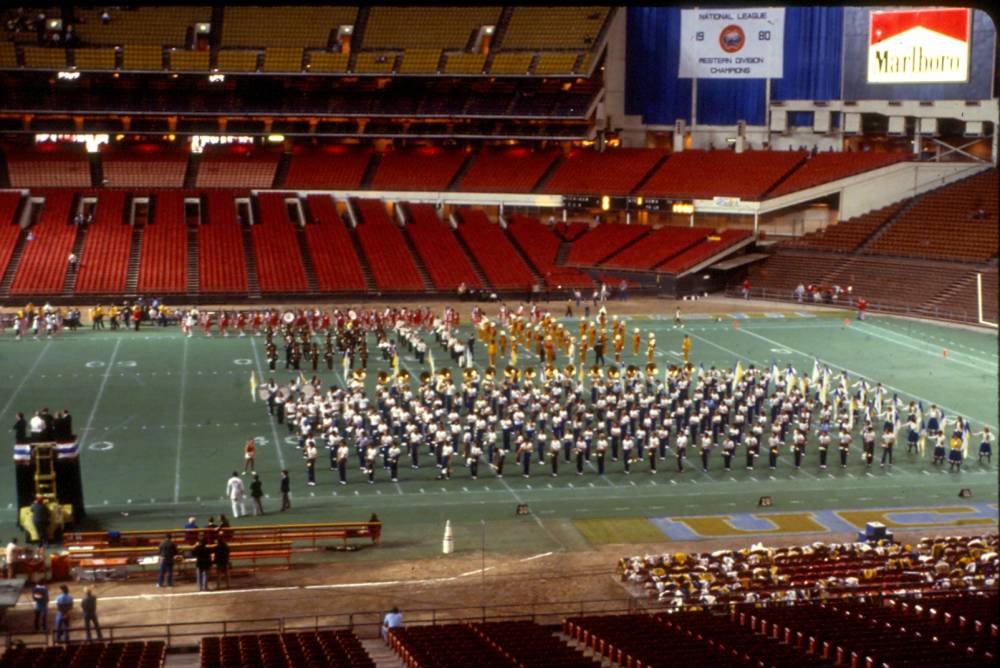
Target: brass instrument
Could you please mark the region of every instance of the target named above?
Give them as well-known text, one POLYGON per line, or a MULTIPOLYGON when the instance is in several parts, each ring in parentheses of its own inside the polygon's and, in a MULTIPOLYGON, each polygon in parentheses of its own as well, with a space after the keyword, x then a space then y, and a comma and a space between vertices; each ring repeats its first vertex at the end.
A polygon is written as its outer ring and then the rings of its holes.
POLYGON ((411 374, 408 370, 404 369, 397 372, 397 384, 408 384, 411 379, 411 374))
POLYGON ((568 378, 573 378, 576 373, 576 367, 571 363, 566 365, 563 372, 564 376, 568 378))
POLYGON ((431 384, 432 380, 432 376, 430 372, 426 371, 422 371, 420 375, 420 381, 421 387, 425 387, 431 384))
POLYGON ((589 373, 592 381, 603 379, 604 373, 603 367, 595 365, 590 368, 589 373))
POLYGON ((352 374, 352 378, 356 381, 360 382, 364 382, 367 376, 367 371, 363 368, 359 368, 354 370, 352 374))
POLYGON ((504 375, 505 379, 512 380, 516 381, 519 375, 519 371, 515 366, 508 365, 504 370, 504 375))
POLYGON ((531 381, 536 377, 537 373, 534 367, 528 367, 524 372, 524 377, 527 381, 531 381))
POLYGON ((639 368, 634 365, 629 365, 626 370, 626 378, 629 380, 633 380, 639 373, 639 368))
POLYGON ((645 370, 646 377, 651 379, 656 377, 658 373, 658 367, 655 362, 651 362, 646 365, 645 370))
POLYGON ((468 367, 463 370, 463 378, 464 382, 469 383, 475 382, 479 378, 479 373, 475 367, 468 367))
POLYGON ((390 380, 390 374, 383 370, 377 371, 377 385, 381 387, 387 385, 390 380))
POLYGON ((557 378, 561 373, 553 366, 546 366, 543 373, 544 377, 547 381, 550 381, 557 378))
POLYGON ((487 367, 484 371, 484 376, 485 380, 489 381, 493 381, 496 376, 496 371, 495 367, 487 367))
POLYGON ((613 380, 618 380, 621 374, 620 369, 616 366, 611 366, 607 371, 607 375, 608 379, 613 380))

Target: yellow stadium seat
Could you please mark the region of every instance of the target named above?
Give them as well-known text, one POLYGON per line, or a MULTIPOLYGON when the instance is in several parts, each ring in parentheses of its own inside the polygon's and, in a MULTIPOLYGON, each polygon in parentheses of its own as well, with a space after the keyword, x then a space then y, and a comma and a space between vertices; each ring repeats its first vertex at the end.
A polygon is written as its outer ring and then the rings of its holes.
POLYGON ((42 47, 29 47, 25 46, 23 49, 25 67, 40 69, 62 69, 66 67, 66 51, 63 49, 54 49, 42 47))
POLYGON ((75 9, 75 15, 79 21, 74 27, 75 34, 85 43, 100 45, 152 45, 185 46, 190 30, 194 29, 196 23, 211 21, 212 11, 210 6, 173 6, 167 5, 139 7, 130 9, 108 9, 111 19, 108 23, 102 23, 100 16, 105 9, 75 9))
POLYGON ((364 48, 378 49, 411 48, 464 49, 475 30, 484 25, 496 25, 501 15, 501 7, 454 7, 372 7, 365 27, 364 48))
POLYGON ((549 74, 572 74, 573 67, 579 57, 579 53, 565 53, 557 52, 555 53, 541 53, 535 66, 534 70, 534 74, 544 75, 549 74))
POLYGON ((210 54, 208 50, 202 51, 175 50, 170 52, 170 69, 176 71, 208 71, 210 63, 210 54))
POLYGON ((385 52, 363 52, 359 54, 355 63, 354 71, 360 73, 392 73, 397 54, 385 52))
POLYGON ((78 69, 115 69, 115 65, 116 57, 114 49, 105 47, 106 48, 80 48, 74 50, 74 61, 78 69))
POLYGON ((588 49, 593 48, 609 14, 609 7, 535 7, 526 6, 514 8, 500 47, 504 49, 588 49))
POLYGON ((443 71, 450 74, 478 74, 482 72, 484 68, 486 59, 486 55, 477 53, 450 53, 446 55, 446 59, 443 71))
POLYGON ((258 51, 241 51, 222 51, 218 52, 217 69, 222 72, 252 72, 257 70, 258 51))
POLYGON ((11 68, 17 67, 17 61, 16 50, 14 44, 9 42, 0 42, 0 67, 11 68))
POLYGON ((125 45, 124 52, 123 69, 130 70, 163 70, 163 47, 158 45, 125 45))
POLYGON ((437 73, 442 51, 438 49, 408 49, 404 53, 402 62, 399 69, 399 73, 411 74, 426 73, 437 73))
POLYGON ((300 72, 302 69, 303 49, 299 47, 268 47, 265 51, 265 58, 263 71, 268 72, 300 72))
POLYGON ((354 25, 357 14, 357 7, 315 6, 277 6, 273 7, 231 6, 225 8, 222 32, 222 45, 230 47, 279 47, 326 48, 332 32, 342 25, 354 25))
POLYGON ((346 72, 349 61, 349 54, 345 53, 337 53, 321 51, 309 52, 309 60, 308 71, 322 73, 346 72))
POLYGON ((497 74, 527 74, 533 59, 533 54, 527 53, 499 53, 495 55, 491 66, 490 73, 497 74))

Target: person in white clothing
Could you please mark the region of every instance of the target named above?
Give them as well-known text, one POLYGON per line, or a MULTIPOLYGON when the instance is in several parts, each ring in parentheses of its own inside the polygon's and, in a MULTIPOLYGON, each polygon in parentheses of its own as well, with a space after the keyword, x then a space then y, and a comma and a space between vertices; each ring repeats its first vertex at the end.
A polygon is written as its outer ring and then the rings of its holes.
POLYGON ((227 495, 231 502, 233 515, 236 518, 246 515, 246 511, 244 502, 245 494, 245 490, 243 482, 239 476, 238 472, 234 471, 227 484, 227 495))

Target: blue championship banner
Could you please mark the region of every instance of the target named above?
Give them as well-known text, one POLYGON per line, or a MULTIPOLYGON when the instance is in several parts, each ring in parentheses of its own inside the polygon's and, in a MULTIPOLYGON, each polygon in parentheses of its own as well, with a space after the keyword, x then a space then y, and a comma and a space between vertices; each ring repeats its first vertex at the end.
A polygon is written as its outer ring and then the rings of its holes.
POLYGON ((679 78, 703 78, 744 79, 783 78, 784 8, 766 8, 732 9, 681 10, 681 43, 679 69, 679 78))

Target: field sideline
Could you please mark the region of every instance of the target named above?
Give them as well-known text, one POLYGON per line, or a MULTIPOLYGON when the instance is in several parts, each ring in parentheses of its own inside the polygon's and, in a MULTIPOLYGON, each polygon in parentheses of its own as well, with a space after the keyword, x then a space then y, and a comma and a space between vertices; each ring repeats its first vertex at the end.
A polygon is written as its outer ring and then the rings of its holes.
MULTIPOLYGON (((208 515, 230 510, 222 495, 229 472, 241 465, 243 440, 259 438, 258 468, 274 509, 279 470, 292 470, 294 510, 265 519, 284 522, 362 519, 376 511, 387 525, 384 548, 331 559, 401 559, 435 554, 445 518, 453 520, 458 550, 479 549, 484 519, 489 552, 538 552, 585 549, 602 542, 600 526, 586 526, 593 518, 641 519, 633 532, 622 522, 623 536, 641 539, 654 525, 644 519, 754 511, 759 495, 769 494, 780 512, 918 506, 953 506, 960 486, 972 488, 976 503, 997 504, 996 469, 975 463, 976 440, 960 475, 931 467, 929 454, 908 456, 901 443, 893 470, 864 472, 856 439, 849 468, 819 471, 813 447, 801 471, 794 471, 786 454, 774 473, 760 463, 752 474, 737 466, 726 474, 717 452, 706 474, 693 456, 684 475, 676 474, 672 456, 661 463, 659 475, 651 476, 645 463, 634 464, 632 476, 623 475, 619 461, 603 479, 591 469, 578 478, 564 463, 557 478, 548 477, 548 468, 533 462, 531 478, 526 480, 508 456, 508 476, 499 481, 487 470, 475 482, 457 465, 451 481, 436 481, 425 456, 418 472, 401 465, 399 484, 377 470, 375 485, 366 485, 353 457, 348 486, 337 485, 324 451, 317 465, 317 488, 307 488, 301 457, 285 426, 272 422, 263 403, 250 401, 249 373, 267 378, 262 338, 183 338, 177 329, 147 328, 140 332, 68 332, 56 340, 14 341, 9 335, 0 339, 0 400, 4 418, 12 425, 15 411, 69 408, 83 447, 84 490, 92 527, 119 528, 178 526, 191 514, 204 523, 208 515), (513 518, 516 503, 529 503, 532 516, 513 518)), ((671 318, 628 317, 629 326, 655 332, 660 367, 678 361, 683 332, 693 339, 692 359, 707 366, 791 364, 808 373, 815 358, 834 369, 881 382, 906 401, 913 398, 971 418, 974 429, 997 425, 997 339, 996 334, 887 317, 845 322, 842 315, 732 313, 721 320, 687 315, 684 328, 674 329, 671 318)), ((9 457, 0 464, 0 475, 11 489, 0 530, 14 531, 13 464, 9 457)), ((325 384, 341 384, 339 363, 332 372, 318 372, 325 384)), ((374 354, 369 367, 369 384, 386 364, 374 354)), ((413 358, 401 357, 401 365, 418 377, 420 369, 413 358)), ((430 341, 439 369, 448 360, 430 341)), ((289 379, 280 359, 275 380, 289 379)), ((645 364, 627 348, 626 363, 645 364)), ((477 345, 477 365, 486 364, 482 344, 477 345)), ((520 366, 538 365, 522 355, 520 366)))

